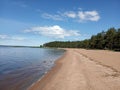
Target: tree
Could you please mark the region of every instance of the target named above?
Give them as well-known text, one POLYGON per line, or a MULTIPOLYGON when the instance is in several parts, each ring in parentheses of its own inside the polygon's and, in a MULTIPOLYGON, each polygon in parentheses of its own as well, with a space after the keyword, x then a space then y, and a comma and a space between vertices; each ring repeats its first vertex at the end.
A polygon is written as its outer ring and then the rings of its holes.
POLYGON ((96 37, 97 36, 93 35, 90 40, 90 48, 92 48, 92 49, 96 48, 96 37))
POLYGON ((96 37, 96 48, 99 49, 104 49, 105 45, 105 41, 104 38, 105 34, 104 31, 102 32, 97 34, 96 37))
POLYGON ((115 28, 111 28, 106 31, 107 32, 101 31, 103 32, 96 34, 98 35, 93 35, 90 39, 86 39, 81 41, 55 41, 47 43, 42 46, 46 47, 53 47, 60 48, 58 47, 63 48, 84 48, 99 49, 107 49, 105 48, 112 50, 119 50, 120 52, 120 29, 116 30, 115 28))
POLYGON ((120 29, 118 29, 116 34, 114 38, 113 47, 114 50, 120 51, 120 29))
POLYGON ((114 41, 114 38, 116 34, 116 29, 115 28, 111 28, 106 32, 105 39, 105 47, 112 50, 114 41))

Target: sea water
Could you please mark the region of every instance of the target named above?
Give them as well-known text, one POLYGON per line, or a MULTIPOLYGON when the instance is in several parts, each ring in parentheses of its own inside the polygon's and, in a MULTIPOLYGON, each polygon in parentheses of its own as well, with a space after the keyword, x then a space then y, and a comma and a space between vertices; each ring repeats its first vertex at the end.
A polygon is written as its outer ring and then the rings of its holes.
POLYGON ((45 73, 46 72, 51 69, 54 65, 55 60, 56 60, 61 57, 64 53, 64 50, 58 49, 39 48, 32 48, 14 47, 0 47, 0 90, 25 90, 36 81, 42 77, 45 73))

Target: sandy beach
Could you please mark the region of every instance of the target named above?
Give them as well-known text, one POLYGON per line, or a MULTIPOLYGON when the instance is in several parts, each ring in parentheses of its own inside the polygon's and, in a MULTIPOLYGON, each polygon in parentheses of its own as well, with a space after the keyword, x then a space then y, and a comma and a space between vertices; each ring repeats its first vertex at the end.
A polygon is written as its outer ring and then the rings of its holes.
POLYGON ((76 49, 65 49, 67 50, 66 52, 60 59, 55 62, 55 66, 40 80, 34 84, 28 89, 30 90, 120 90, 120 52, 116 52, 104 50, 94 50, 76 49))

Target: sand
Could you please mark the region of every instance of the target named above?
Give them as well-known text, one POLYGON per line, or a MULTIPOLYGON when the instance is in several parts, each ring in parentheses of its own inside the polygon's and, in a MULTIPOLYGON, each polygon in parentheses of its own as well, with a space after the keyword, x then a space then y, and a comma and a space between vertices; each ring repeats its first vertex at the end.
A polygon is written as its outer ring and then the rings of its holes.
POLYGON ((94 50, 76 49, 67 49, 66 53, 60 59, 55 62, 55 66, 40 80, 30 87, 29 90, 120 90, 120 52, 116 52, 101 50, 94 50))

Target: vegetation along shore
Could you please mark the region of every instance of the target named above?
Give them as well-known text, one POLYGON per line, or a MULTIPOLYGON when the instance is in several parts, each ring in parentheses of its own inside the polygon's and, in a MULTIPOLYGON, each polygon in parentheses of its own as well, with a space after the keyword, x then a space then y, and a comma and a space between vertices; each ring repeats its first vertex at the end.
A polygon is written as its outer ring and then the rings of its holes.
POLYGON ((101 31, 103 32, 96 34, 98 35, 94 35, 89 39, 84 40, 80 41, 57 41, 46 43, 42 46, 45 47, 54 47, 59 48, 57 47, 62 48, 79 48, 94 49, 106 49, 120 51, 120 29, 111 28, 109 29, 105 32, 106 31, 101 31))
POLYGON ((46 43, 42 46, 44 47, 57 48, 63 48, 67 51, 66 52, 60 59, 56 61, 55 65, 44 77, 29 88, 29 90, 119 90, 120 86, 120 53, 118 52, 109 51, 109 50, 113 50, 120 51, 120 29, 111 28, 104 32, 99 33, 96 35, 94 35, 89 39, 84 40, 80 41, 57 41, 46 43), (95 49, 108 49, 106 50, 93 50, 95 49), (81 49, 81 48, 85 48, 86 49, 81 49))

